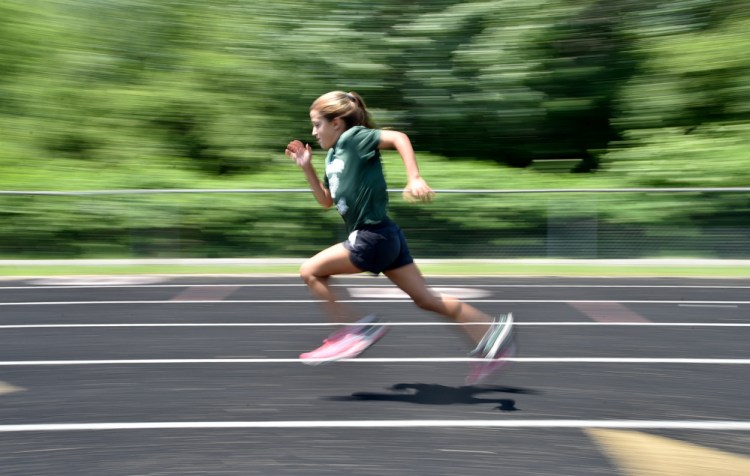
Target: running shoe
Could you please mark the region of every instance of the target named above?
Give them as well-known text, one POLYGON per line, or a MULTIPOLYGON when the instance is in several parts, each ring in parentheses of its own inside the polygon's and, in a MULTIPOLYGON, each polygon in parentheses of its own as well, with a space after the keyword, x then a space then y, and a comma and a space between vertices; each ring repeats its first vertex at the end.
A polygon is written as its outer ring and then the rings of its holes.
POLYGON ((517 345, 515 341, 511 341, 509 345, 498 353, 494 358, 487 360, 477 362, 472 364, 470 371, 465 380, 466 385, 476 385, 483 382, 493 375, 508 367, 511 363, 507 359, 516 355, 517 345))
POLYGON ((475 349, 469 353, 469 356, 476 357, 481 357, 489 359, 493 358, 496 354, 512 340, 512 335, 514 319, 512 313, 507 313, 499 316, 491 323, 489 328, 475 349))
POLYGON ((302 362, 309 365, 317 365, 347 358, 354 358, 360 355, 384 336, 388 330, 386 326, 379 324, 378 319, 373 316, 368 316, 357 322, 357 326, 348 326, 335 332, 324 341, 322 346, 312 351, 299 355, 302 362))
POLYGON ((514 319, 511 312, 497 317, 490 326, 478 345, 468 356, 475 357, 480 357, 484 360, 472 364, 470 371, 465 380, 467 385, 477 385, 492 375, 506 368, 510 362, 506 359, 515 356, 517 349, 513 328, 514 319))

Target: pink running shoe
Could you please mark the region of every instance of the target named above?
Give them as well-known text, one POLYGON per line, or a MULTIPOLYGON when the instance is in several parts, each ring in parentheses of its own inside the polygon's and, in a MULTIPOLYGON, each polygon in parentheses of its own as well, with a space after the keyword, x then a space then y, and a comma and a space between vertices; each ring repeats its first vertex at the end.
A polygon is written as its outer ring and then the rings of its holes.
POLYGON ((493 358, 478 362, 472 364, 470 371, 465 380, 466 385, 476 385, 482 383, 492 375, 508 367, 511 362, 504 359, 513 357, 516 354, 517 346, 515 341, 511 341, 507 348, 500 350, 493 358))
POLYGON ((300 355, 300 358, 303 363, 310 365, 317 365, 347 358, 354 358, 360 355, 384 336, 388 330, 387 326, 379 325, 368 325, 342 329, 333 333, 329 338, 325 339, 323 345, 312 351, 300 355))

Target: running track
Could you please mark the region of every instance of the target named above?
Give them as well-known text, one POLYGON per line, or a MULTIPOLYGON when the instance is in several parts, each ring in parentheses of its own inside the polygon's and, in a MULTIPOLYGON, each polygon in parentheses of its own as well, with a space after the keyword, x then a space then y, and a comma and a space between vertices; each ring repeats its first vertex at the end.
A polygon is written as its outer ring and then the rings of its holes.
MULTIPOLYGON (((393 325, 390 334, 359 360, 312 368, 298 363, 296 355, 317 345, 328 332, 317 304, 295 278, 181 277, 129 285, 32 279, 0 282, 0 474, 5 476, 68 475, 382 475, 387 474, 472 475, 631 475, 595 435, 597 431, 656 436, 721 451, 741 459, 750 458, 750 315, 750 280, 661 279, 430 278, 433 287, 451 289, 490 314, 512 310, 518 323, 520 350, 510 370, 483 386, 463 387, 468 344, 455 326, 414 307, 381 278, 349 278, 336 281, 342 297, 364 311, 375 310, 393 325)), ((708 461, 714 474, 723 474, 720 464, 708 461)))

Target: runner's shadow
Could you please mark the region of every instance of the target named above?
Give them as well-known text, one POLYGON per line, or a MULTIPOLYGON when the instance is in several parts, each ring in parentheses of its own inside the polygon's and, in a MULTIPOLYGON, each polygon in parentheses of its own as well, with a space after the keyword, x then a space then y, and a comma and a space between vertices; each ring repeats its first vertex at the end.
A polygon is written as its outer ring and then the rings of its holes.
POLYGON ((346 396, 328 397, 329 400, 338 401, 383 401, 402 402, 429 405, 476 404, 485 404, 490 403, 499 404, 497 409, 503 411, 517 411, 515 400, 502 398, 478 398, 474 395, 489 393, 533 394, 537 392, 530 390, 500 386, 470 386, 452 387, 435 384, 423 384, 419 383, 413 384, 400 383, 388 388, 393 393, 381 393, 359 392, 346 396))

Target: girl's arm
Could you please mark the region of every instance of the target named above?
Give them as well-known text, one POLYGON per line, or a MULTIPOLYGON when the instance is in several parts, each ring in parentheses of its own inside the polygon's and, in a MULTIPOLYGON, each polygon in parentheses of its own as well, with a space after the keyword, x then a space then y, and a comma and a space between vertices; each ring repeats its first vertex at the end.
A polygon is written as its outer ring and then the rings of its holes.
POLYGON ((407 172, 407 185, 405 189, 405 198, 409 199, 407 193, 414 199, 425 201, 430 201, 434 194, 426 182, 420 175, 418 166, 413 148, 407 135, 399 131, 387 130, 381 130, 380 149, 395 149, 401 157, 407 172))
POLYGON ((289 143, 285 151, 286 155, 293 159, 297 165, 301 167, 309 184, 315 198, 323 207, 328 208, 332 206, 333 202, 330 192, 319 179, 312 163, 312 150, 309 144, 303 145, 300 141, 296 140, 289 143))

